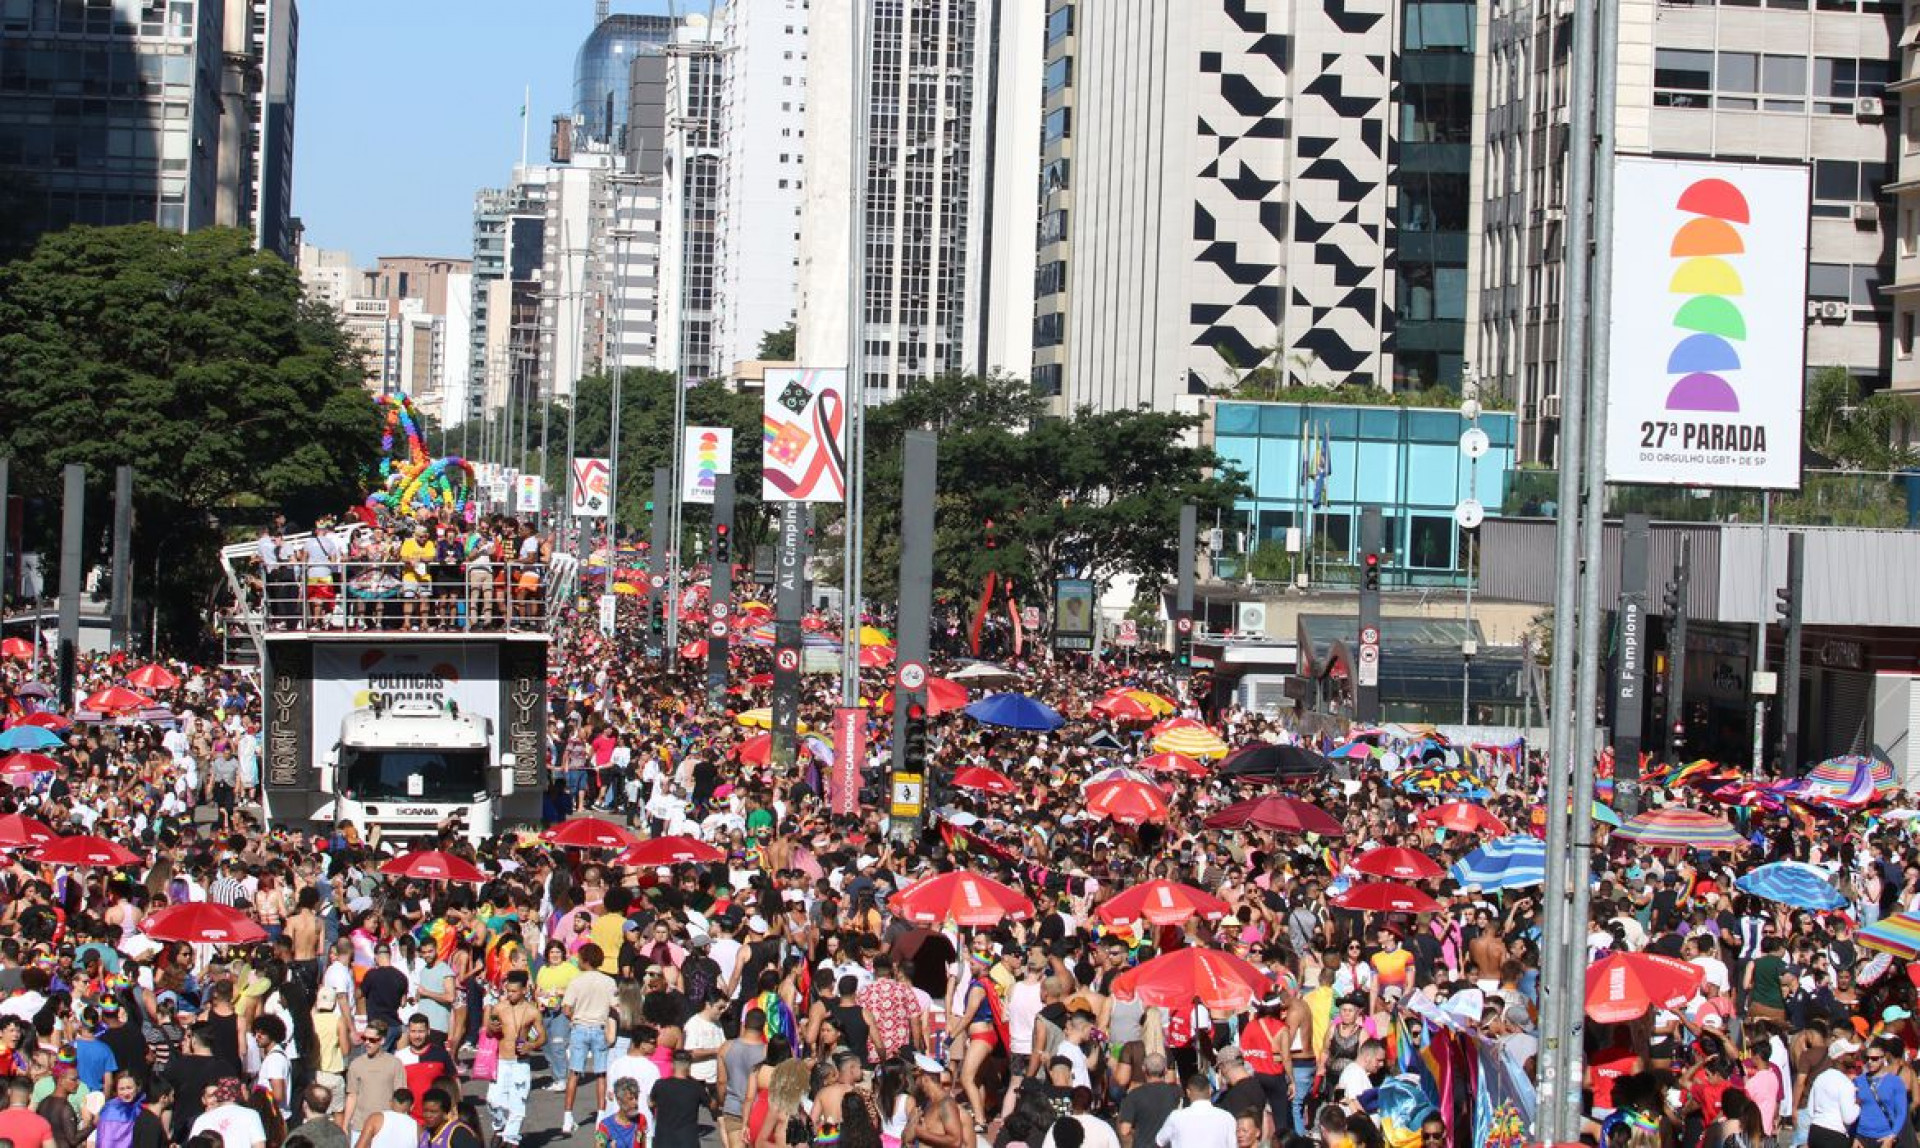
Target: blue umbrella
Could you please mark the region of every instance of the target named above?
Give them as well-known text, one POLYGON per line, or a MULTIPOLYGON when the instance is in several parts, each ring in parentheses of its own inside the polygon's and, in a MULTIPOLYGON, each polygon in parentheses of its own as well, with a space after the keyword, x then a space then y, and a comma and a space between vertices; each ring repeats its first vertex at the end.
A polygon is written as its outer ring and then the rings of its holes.
POLYGON ((38 726, 16 726, 0 733, 0 750, 8 751, 35 750, 61 746, 64 744, 61 738, 51 731, 38 726))
POLYGON ((1455 863, 1449 872, 1461 885, 1476 885, 1485 891, 1514 889, 1544 884, 1545 879, 1545 844, 1530 835, 1520 834, 1495 839, 1487 842, 1455 863))
POLYGON ((1002 693, 989 696, 966 707, 964 713, 983 724, 1015 729, 1042 732, 1054 730, 1064 724, 1064 720, 1058 712, 1045 704, 1017 693, 1002 693))
POLYGON ((1595 821, 1617 828, 1622 826, 1623 822, 1619 815, 1609 807, 1595 800, 1592 804, 1592 816, 1595 821))
POLYGON ((1736 879, 1735 885, 1740 890, 1771 901, 1809 910, 1831 910, 1843 907, 1847 902, 1831 883, 1826 873, 1817 867, 1802 862, 1780 861, 1760 866, 1736 879))

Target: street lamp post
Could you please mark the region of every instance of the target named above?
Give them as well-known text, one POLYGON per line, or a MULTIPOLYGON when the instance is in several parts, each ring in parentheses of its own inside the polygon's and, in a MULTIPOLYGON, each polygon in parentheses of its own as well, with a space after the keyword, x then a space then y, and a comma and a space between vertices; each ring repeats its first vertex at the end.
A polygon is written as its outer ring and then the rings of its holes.
POLYGON ((1468 497, 1456 505, 1455 522, 1466 536, 1466 575, 1464 613, 1464 635, 1462 641, 1461 726, 1470 725, 1471 664, 1478 651, 1472 628, 1473 591, 1476 578, 1475 559, 1478 528, 1484 518, 1484 509, 1477 497, 1477 469, 1480 458, 1486 454, 1490 444, 1487 435, 1477 424, 1483 408, 1477 398, 1477 384, 1470 363, 1462 369, 1462 391, 1467 395, 1460 407, 1461 416, 1469 425, 1460 438, 1460 449, 1468 461, 1468 497))

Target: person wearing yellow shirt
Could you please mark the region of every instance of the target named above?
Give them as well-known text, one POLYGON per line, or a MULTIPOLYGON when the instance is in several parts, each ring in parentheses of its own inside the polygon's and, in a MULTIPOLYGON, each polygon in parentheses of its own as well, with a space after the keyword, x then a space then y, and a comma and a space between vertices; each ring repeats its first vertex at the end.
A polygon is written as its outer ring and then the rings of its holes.
POLYGON ((602 954, 601 971, 611 975, 617 975, 619 954, 625 939, 626 911, 631 903, 632 893, 624 888, 608 889, 601 912, 594 919, 589 931, 589 937, 602 954))
POLYGON ((583 972, 580 966, 568 958, 566 946, 558 941, 550 941, 546 947, 545 960, 534 980, 534 999, 540 1009, 546 1035, 544 1050, 554 1082, 548 1086, 549 1091, 563 1091, 568 1069, 567 1060, 571 1022, 560 1007, 567 986, 583 972))
POLYGON ((432 590, 430 567, 437 552, 426 524, 415 526, 413 535, 400 545, 399 555, 402 566, 402 592, 407 629, 419 630, 421 619, 427 616, 432 590))
POLYGON ((1391 988, 1397 989, 1402 997, 1411 990, 1414 953, 1402 947, 1399 930, 1386 926, 1377 932, 1380 948, 1369 959, 1375 974, 1375 989, 1376 997, 1391 988))

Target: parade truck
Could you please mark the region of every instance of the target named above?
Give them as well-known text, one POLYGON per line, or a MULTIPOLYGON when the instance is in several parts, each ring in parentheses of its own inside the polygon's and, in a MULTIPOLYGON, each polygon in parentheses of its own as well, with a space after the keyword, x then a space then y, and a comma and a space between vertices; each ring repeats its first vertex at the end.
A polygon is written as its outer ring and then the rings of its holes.
MULTIPOLYGON (((273 600, 295 583, 245 577, 258 560, 252 546, 234 546, 224 553, 237 604, 233 620, 256 645, 263 689, 262 807, 270 827, 322 835, 351 824, 364 841, 377 831, 383 841, 426 842, 448 827, 476 842, 516 826, 539 827, 547 782, 547 670, 552 604, 571 592, 569 571, 542 571, 545 591, 492 627, 470 626, 462 610, 409 622, 404 611, 359 608, 332 600, 285 609, 273 600)), ((352 586, 359 574, 343 567, 336 585, 352 586)), ((296 586, 303 600, 313 595, 304 576, 296 586)))

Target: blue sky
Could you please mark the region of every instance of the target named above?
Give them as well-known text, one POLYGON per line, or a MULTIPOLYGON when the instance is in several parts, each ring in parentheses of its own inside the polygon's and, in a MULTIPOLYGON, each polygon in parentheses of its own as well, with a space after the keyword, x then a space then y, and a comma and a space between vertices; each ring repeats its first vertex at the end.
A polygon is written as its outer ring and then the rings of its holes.
MULTIPOLYGON (((472 198, 479 188, 505 185, 520 153, 520 109, 525 86, 532 86, 530 157, 543 158, 552 115, 570 110, 572 62, 579 43, 592 28, 593 0, 308 0, 301 4, 294 170, 294 211, 305 223, 307 243, 351 251, 360 267, 382 254, 470 256, 472 198)), ((656 6, 629 1, 614 4, 615 11, 657 11, 656 6)))

